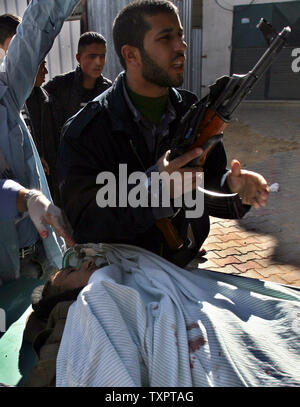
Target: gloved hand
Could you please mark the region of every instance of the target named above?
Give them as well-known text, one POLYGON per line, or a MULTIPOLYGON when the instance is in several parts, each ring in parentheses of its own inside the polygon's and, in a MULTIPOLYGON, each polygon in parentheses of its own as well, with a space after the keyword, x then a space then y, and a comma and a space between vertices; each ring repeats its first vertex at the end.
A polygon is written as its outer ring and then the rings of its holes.
POLYGON ((46 239, 48 236, 48 231, 45 225, 48 224, 53 227, 57 234, 64 238, 68 246, 74 246, 75 242, 71 237, 68 231, 69 228, 63 218, 61 210, 47 199, 40 191, 34 191, 27 201, 27 206, 29 215, 32 221, 40 234, 41 238, 46 239))

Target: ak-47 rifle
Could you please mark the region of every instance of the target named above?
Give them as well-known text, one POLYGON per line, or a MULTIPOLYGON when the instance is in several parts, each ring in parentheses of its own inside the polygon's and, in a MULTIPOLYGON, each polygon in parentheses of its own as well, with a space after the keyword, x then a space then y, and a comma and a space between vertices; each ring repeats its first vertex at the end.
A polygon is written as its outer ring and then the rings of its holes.
MULTIPOLYGON (((174 144, 171 149, 170 159, 171 160, 196 147, 200 147, 204 150, 203 155, 191 161, 188 165, 193 166, 200 163, 203 164, 203 160, 212 149, 222 138, 222 134, 231 119, 233 113, 239 105, 252 90, 254 86, 264 73, 271 65, 285 44, 287 38, 291 31, 291 27, 286 26, 279 34, 263 17, 257 26, 262 32, 269 46, 265 52, 253 68, 246 74, 242 75, 222 76, 210 87, 210 92, 206 97, 192 105, 182 119, 174 139, 174 144)), ((238 194, 222 194, 204 190, 205 203, 209 210, 210 215, 223 218, 239 218, 243 216, 245 211, 240 198, 238 194)), ((170 218, 165 218, 156 222, 157 227, 161 230, 169 247, 173 249, 179 249, 183 246, 183 242, 172 222, 170 218)))

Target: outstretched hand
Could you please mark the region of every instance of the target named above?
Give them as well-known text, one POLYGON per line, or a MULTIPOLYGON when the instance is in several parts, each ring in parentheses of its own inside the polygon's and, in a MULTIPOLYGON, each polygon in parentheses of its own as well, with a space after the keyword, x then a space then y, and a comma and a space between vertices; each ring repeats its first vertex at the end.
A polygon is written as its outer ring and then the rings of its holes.
POLYGON ((258 208, 266 205, 267 200, 269 192, 268 184, 264 177, 258 173, 242 169, 239 160, 232 160, 231 169, 227 177, 227 182, 230 188, 233 193, 238 193, 242 200, 243 204, 247 204, 258 208))

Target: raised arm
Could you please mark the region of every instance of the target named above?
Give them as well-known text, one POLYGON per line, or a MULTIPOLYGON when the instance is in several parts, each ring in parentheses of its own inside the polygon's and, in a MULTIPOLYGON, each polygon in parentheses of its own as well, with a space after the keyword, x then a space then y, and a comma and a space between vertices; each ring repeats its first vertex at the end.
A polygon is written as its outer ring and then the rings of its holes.
POLYGON ((22 23, 18 26, 16 35, 13 38, 8 49, 7 55, 2 66, 2 71, 0 74, 0 78, 8 87, 11 94, 17 110, 21 109, 32 90, 39 65, 51 48, 55 38, 60 31, 64 21, 70 14, 79 0, 33 0, 25 11, 22 23))

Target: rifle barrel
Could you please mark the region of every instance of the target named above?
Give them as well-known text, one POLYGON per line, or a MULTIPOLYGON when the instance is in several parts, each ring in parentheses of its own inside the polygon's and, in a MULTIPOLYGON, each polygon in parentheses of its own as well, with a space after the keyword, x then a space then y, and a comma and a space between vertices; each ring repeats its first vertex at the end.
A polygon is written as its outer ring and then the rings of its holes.
POLYGON ((286 42, 287 37, 290 33, 292 29, 288 26, 284 27, 282 31, 276 36, 268 48, 251 71, 253 75, 260 77, 272 63, 273 61, 277 56, 286 42))
MULTIPOLYGON (((242 101, 251 91, 257 82, 271 65, 285 44, 287 38, 292 29, 288 26, 283 28, 281 32, 276 36, 270 45, 253 68, 246 75, 233 75, 232 80, 236 83, 228 83, 234 90, 230 96, 226 99, 221 94, 219 100, 223 99, 223 103, 220 107, 216 106, 216 110, 220 116, 229 120, 232 114, 242 101)), ((224 90, 226 95, 227 89, 224 90)))

